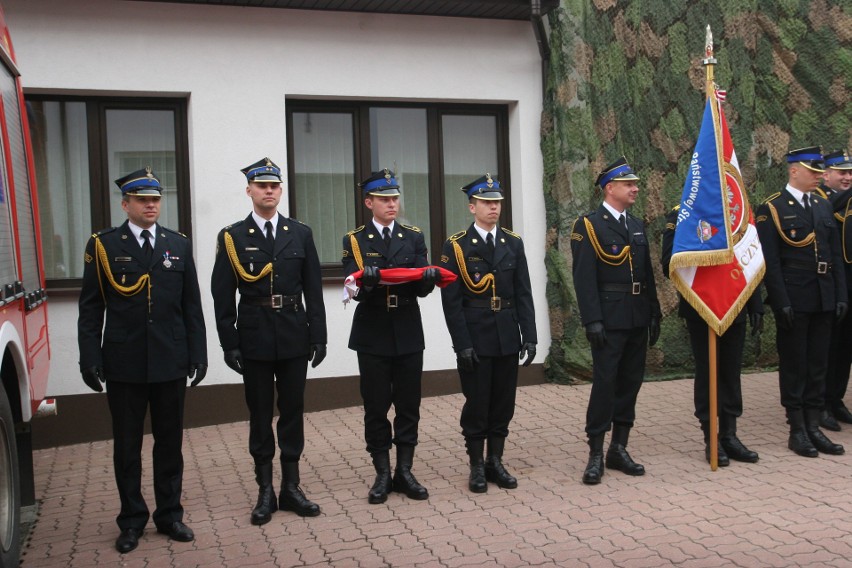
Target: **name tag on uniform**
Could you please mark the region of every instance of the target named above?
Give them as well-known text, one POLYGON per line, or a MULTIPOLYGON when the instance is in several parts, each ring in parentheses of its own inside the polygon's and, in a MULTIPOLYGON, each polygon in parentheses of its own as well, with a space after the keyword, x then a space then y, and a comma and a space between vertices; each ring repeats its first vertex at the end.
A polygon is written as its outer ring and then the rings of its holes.
POLYGON ((115 257, 114 260, 114 262, 130 262, 132 261, 132 257, 115 257))
POLYGON ((257 247, 246 247, 245 250, 246 251, 248 252, 253 251, 259 251, 259 248, 257 247))
POLYGON ((479 257, 468 257, 468 261, 477 262, 482 261, 483 259, 479 257))
POLYGON ((787 215, 783 216, 784 221, 785 220, 793 220, 797 218, 797 216, 795 215, 787 215))
POLYGON ((368 257, 380 257, 383 255, 380 253, 373 252, 369 252, 365 255, 368 257))

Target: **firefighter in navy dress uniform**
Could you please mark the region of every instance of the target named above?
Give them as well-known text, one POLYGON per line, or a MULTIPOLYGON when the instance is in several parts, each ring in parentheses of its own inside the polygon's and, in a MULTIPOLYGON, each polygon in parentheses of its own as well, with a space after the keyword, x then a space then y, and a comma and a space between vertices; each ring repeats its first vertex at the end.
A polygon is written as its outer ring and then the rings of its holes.
POLYGON ((279 215, 277 208, 283 193, 279 168, 267 157, 241 170, 249 183, 245 192, 252 199, 253 209, 247 218, 222 229, 217 238, 217 248, 211 283, 218 333, 226 364, 243 377, 247 405, 250 415, 249 451, 254 461, 259 490, 257 503, 251 514, 251 524, 264 525, 277 509, 292 511, 301 516, 319 516, 320 507, 306 498, 300 487, 299 461, 304 447, 304 396, 308 361, 315 367, 326 357, 327 334, 319 259, 310 228, 296 220, 279 215), (275 435, 271 426, 276 390, 279 414, 277 433, 283 479, 277 504, 272 482, 275 435), (236 299, 237 291, 240 297, 238 310, 236 299))
POLYGON ((790 151, 787 155, 788 181, 785 190, 769 197, 758 209, 756 222, 766 264, 764 283, 776 320, 781 402, 785 409, 790 429, 788 447, 798 455, 817 458, 819 452, 838 455, 844 452, 843 446, 831 442, 819 428, 819 419, 823 405, 825 376, 828 362, 830 336, 836 320, 842 320, 846 313, 848 301, 839 234, 830 203, 815 192, 824 169, 823 157, 819 146, 790 151))
POLYGON ((343 239, 342 261, 344 274, 349 275, 363 269, 362 284, 355 298, 358 304, 354 314, 348 348, 357 352, 360 376, 360 389, 364 406, 365 441, 376 471, 376 478, 368 494, 368 502, 374 505, 385 502, 390 491, 400 492, 415 500, 428 499, 428 490, 418 482, 411 471, 418 436, 421 396, 421 378, 425 345, 418 299, 431 293, 440 278, 439 269, 432 267, 425 270, 421 280, 389 286, 380 284, 382 268, 421 268, 429 265, 424 237, 419 228, 398 223, 400 188, 392 171, 383 169, 358 185, 358 191, 363 192, 365 204, 372 213, 372 218, 367 224, 349 232, 343 239), (390 447, 396 445, 397 460, 392 478, 390 465, 390 447), (393 427, 386 416, 392 404, 395 412, 393 427))
MULTIPOLYGON (((764 309, 759 286, 748 299, 745 310, 741 310, 729 328, 718 338, 717 357, 718 413, 719 418, 718 451, 717 461, 719 466, 728 466, 731 459, 742 462, 755 463, 759 460, 759 455, 745 446, 737 437, 737 418, 742 415, 743 405, 741 385, 742 356, 746 337, 747 313, 754 337, 762 330, 764 309)), ((704 434, 705 458, 710 462, 710 442, 709 359, 708 326, 699 314, 679 293, 678 315, 686 321, 695 366, 694 397, 695 415, 704 434)), ((662 265, 664 275, 668 278, 678 213, 680 209, 679 205, 672 209, 666 218, 666 226, 662 240, 662 265)))
POLYGON ((635 419, 635 404, 644 376, 647 347, 655 344, 659 336, 661 314, 650 257, 649 246, 642 221, 627 214, 627 209, 634 204, 638 193, 638 178, 623 157, 601 172, 595 183, 604 192, 604 201, 596 211, 580 217, 575 223, 572 232, 573 279, 582 321, 591 347, 593 362, 593 382, 586 418, 586 431, 590 448, 589 460, 582 481, 587 484, 599 484, 604 471, 603 443, 606 432, 612 427, 612 436, 605 463, 606 468, 619 470, 630 475, 644 475, 644 467, 633 460, 626 450, 629 434, 635 419))
POLYGON ((521 236, 498 225, 503 196, 499 181, 487 174, 462 188, 474 221, 468 229, 452 235, 444 244, 440 263, 460 277, 442 290, 443 311, 457 357, 458 371, 465 400, 460 421, 470 463, 469 490, 476 493, 487 492, 487 480, 509 490, 517 487, 517 479, 508 472, 502 462, 505 442, 515 407, 519 358, 525 358, 523 366, 530 365, 536 354, 537 337, 533 300, 527 262, 521 236), (487 457, 483 457, 487 441, 487 457))
MULTIPOLYGON (((852 318, 848 317, 836 323, 832 333, 831 346, 825 384, 825 401, 820 420, 821 427, 834 431, 841 431, 840 422, 852 424, 852 414, 844 403, 852 365, 852 318)), ((845 150, 837 150, 824 156, 825 164, 824 180, 820 187, 829 199, 835 211, 835 219, 841 231, 841 241, 847 288, 847 295, 852 284, 852 226, 847 226, 846 222, 850 213, 849 203, 852 196, 852 160, 845 150)))
POLYGON ((195 534, 182 522, 184 510, 181 504, 183 468, 182 447, 184 402, 187 377, 194 387, 207 375, 206 331, 191 245, 186 236, 156 224, 160 214, 161 184, 149 167, 115 180, 122 193, 122 207, 129 219, 119 227, 94 233, 86 246, 84 271, 79 304, 78 337, 82 378, 91 389, 100 392, 105 380, 112 421, 114 444, 113 464, 122 509, 116 519, 121 532, 114 546, 122 554, 135 549, 150 515, 141 491, 143 426, 149 407, 154 440, 153 473, 156 507, 152 517, 158 531, 177 541, 192 542, 195 534))

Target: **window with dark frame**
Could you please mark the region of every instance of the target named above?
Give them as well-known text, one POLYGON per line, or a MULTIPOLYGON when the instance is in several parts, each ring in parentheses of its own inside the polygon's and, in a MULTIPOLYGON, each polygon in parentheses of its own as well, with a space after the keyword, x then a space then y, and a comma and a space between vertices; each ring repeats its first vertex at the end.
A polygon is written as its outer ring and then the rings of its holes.
POLYGON ((507 106, 439 103, 395 103, 368 101, 319 101, 287 99, 288 158, 287 162, 290 215, 312 227, 325 279, 342 278, 340 261, 342 237, 350 230, 370 221, 371 217, 356 184, 382 168, 393 170, 401 187, 401 211, 399 222, 417 226, 423 231, 430 253, 430 262, 435 260, 447 236, 467 228, 472 221, 461 187, 487 173, 499 177, 505 197, 500 223, 511 218, 511 192, 509 187, 508 112, 507 106))
POLYGON ((48 289, 54 291, 80 289, 85 246, 92 232, 122 224, 126 218, 120 204, 120 192, 112 180, 150 165, 164 187, 160 224, 191 235, 186 99, 88 97, 37 95, 27 95, 38 192, 46 275, 48 289))

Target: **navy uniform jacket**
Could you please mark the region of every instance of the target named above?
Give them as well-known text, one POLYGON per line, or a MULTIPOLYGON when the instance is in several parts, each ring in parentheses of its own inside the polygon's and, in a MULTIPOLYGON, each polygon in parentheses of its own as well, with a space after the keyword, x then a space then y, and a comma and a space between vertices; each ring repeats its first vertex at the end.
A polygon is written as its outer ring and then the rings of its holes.
POLYGON ((440 265, 460 276, 456 281, 442 289, 442 303, 445 317, 455 352, 472 347, 479 356, 505 356, 519 353, 523 343, 537 343, 537 335, 531 285, 523 243, 520 236, 502 227, 498 227, 493 260, 488 260, 487 245, 472 224, 468 229, 452 236, 444 243, 440 265), (501 298, 503 305, 500 311, 493 311, 488 307, 482 307, 482 303, 489 303, 493 295, 490 287, 478 294, 470 290, 466 284, 455 253, 454 242, 460 246, 464 264, 464 271, 474 284, 479 283, 487 274, 494 274, 497 297, 501 298))
POLYGON ((264 232, 255 223, 251 215, 245 219, 222 229, 217 237, 217 248, 211 283, 218 334, 223 351, 239 348, 243 357, 261 361, 270 361, 309 356, 311 344, 327 344, 327 330, 319 259, 310 228, 295 220, 278 214, 274 250, 270 250, 264 232), (261 305, 250 305, 246 298, 269 298, 273 295, 295 297, 296 310, 292 305, 279 309, 261 305), (272 273, 252 282, 246 281, 232 263, 226 244, 225 234, 231 236, 238 265, 251 277, 258 276, 267 264, 272 263, 272 273), (238 311, 235 295, 239 289, 240 302, 238 311))
POLYGON ((135 383, 153 383, 171 381, 187 376, 191 364, 207 364, 206 334, 196 270, 189 240, 181 234, 157 225, 154 250, 151 265, 146 265, 142 249, 126 222, 119 227, 107 229, 93 235, 87 244, 81 293, 79 301, 78 337, 81 370, 93 367, 103 367, 106 380, 135 383), (139 292, 134 294, 128 289, 140 282, 139 292), (100 254, 96 243, 101 243, 104 258, 100 254), (150 289, 144 279, 145 275, 149 277, 150 289))
POLYGON ((597 210, 581 217, 575 222, 571 237, 574 285, 583 325, 598 321, 603 322, 606 329, 628 329, 648 327, 651 317, 659 318, 661 314, 650 256, 649 244, 641 221, 628 215, 628 232, 602 204, 597 210), (586 219, 592 225, 593 235, 586 228, 586 219), (642 291, 638 294, 632 294, 635 284, 642 291), (629 254, 623 251, 629 245, 629 254))
MULTIPOLYGON (((380 285, 369 291, 361 289, 355 299, 359 303, 355 311, 348 348, 356 351, 381 356, 396 356, 425 350, 425 344, 419 307, 415 298, 425 296, 432 291, 433 286, 425 287, 420 281, 390 286, 380 285), (388 294, 398 295, 399 308, 387 308, 388 294)), ((418 228, 395 222, 390 246, 386 247, 381 235, 371 221, 344 236, 342 260, 344 274, 347 276, 360 270, 352 244, 353 236, 357 245, 363 266, 374 266, 380 268, 418 268, 428 266, 427 249, 422 232, 418 228)))
MULTIPOLYGON (((666 227, 662 236, 662 245, 661 262, 664 275, 669 278, 669 266, 673 249, 674 236, 678 213, 680 206, 678 205, 673 208, 666 216, 666 227)), ((764 310, 759 287, 757 287, 750 297, 746 305, 746 309, 740 311, 734 321, 734 323, 741 323, 745 321, 745 313, 756 313, 763 314, 764 310)), ((695 309, 678 293, 679 300, 678 313, 679 317, 694 321, 704 321, 695 309)))
POLYGON ((852 214, 852 188, 845 191, 839 191, 834 193, 831 197, 831 204, 834 208, 834 218, 840 226, 840 241, 841 255, 843 258, 843 265, 846 269, 846 289, 852 288, 852 226, 847 222, 852 214))
POLYGON ((772 308, 777 311, 790 305, 795 311, 816 312, 834 311, 837 303, 847 301, 846 283, 843 270, 839 235, 830 202, 811 192, 813 220, 791 193, 785 190, 768 198, 757 210, 757 228, 766 264, 766 272, 764 281, 772 308), (825 273, 818 274, 818 262, 825 263, 825 273))

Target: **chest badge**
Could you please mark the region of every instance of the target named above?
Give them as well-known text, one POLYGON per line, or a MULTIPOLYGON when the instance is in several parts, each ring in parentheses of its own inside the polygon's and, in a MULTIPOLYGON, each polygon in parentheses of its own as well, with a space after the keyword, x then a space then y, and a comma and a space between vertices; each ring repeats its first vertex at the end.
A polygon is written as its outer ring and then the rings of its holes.
POLYGON ((795 238, 797 233, 796 229, 791 229, 790 232, 790 236, 793 238, 795 238))
POLYGON ((253 272, 254 271, 254 267, 253 262, 250 262, 249 265, 249 272, 253 272))
POLYGON ((164 254, 163 257, 164 258, 163 263, 163 267, 167 269, 171 268, 172 264, 171 260, 170 251, 167 250, 164 254))
POLYGON ((475 282, 479 282, 480 278, 481 278, 481 274, 479 272, 475 272, 477 273, 474 273, 474 278, 475 282))
POLYGON ((618 251, 618 245, 614 244, 611 247, 611 249, 613 253, 617 253, 618 251))

